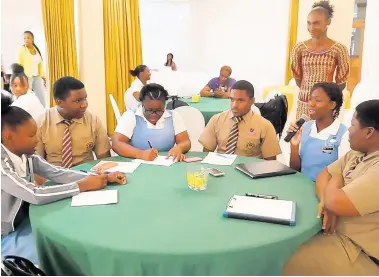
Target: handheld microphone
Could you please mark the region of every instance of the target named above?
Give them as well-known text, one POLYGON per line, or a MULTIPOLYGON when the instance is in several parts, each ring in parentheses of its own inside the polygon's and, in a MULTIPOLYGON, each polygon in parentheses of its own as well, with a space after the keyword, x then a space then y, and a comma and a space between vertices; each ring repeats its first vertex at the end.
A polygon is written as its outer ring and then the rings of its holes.
MULTIPOLYGON (((309 120, 309 117, 307 115, 303 114, 300 119, 296 122, 296 124, 299 128, 300 129, 305 122, 309 120)), ((289 132, 285 138, 284 139, 285 142, 290 142, 293 137, 294 137, 297 132, 298 131, 292 131, 294 132, 289 132)))

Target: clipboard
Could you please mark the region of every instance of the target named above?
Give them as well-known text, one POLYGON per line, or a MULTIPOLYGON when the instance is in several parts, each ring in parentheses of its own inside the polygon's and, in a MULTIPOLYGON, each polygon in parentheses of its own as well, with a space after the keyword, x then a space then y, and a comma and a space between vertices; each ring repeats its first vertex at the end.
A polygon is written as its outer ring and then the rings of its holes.
POLYGON ((255 197, 244 196, 234 195, 230 200, 227 206, 226 210, 223 214, 224 217, 229 218, 239 219, 271 223, 284 225, 295 226, 296 224, 296 202, 292 201, 272 199, 268 199, 255 197))

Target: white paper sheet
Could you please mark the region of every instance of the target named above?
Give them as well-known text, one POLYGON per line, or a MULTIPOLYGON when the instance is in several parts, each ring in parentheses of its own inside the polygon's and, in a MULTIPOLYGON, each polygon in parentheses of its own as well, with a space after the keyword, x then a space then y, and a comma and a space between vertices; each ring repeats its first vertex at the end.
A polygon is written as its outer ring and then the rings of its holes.
POLYGON ((217 165, 232 165, 234 162, 237 156, 238 155, 230 154, 221 154, 213 152, 209 152, 207 156, 205 157, 201 163, 217 165))
POLYGON ((168 167, 175 163, 176 161, 171 157, 167 159, 167 156, 158 156, 154 161, 136 160, 134 161, 139 161, 144 164, 155 165, 160 166, 164 166, 168 167))
POLYGON ((110 204, 114 204, 118 202, 118 191, 116 190, 103 190, 99 191, 95 191, 83 192, 73 197, 72 198, 71 206, 74 207, 82 206, 103 205, 110 204))
POLYGON ((226 208, 228 212, 233 212, 241 214, 249 214, 264 217, 270 218, 290 220, 292 216, 293 205, 293 201, 279 200, 275 200, 259 198, 235 195, 230 203, 230 207, 226 208))
MULTIPOLYGON (((132 162, 114 162, 118 164, 117 165, 111 168, 105 170, 106 173, 110 173, 118 171, 118 172, 127 173, 132 173, 140 166, 141 162, 137 160, 133 160, 132 162)), ((94 167, 98 166, 102 166, 101 165, 106 163, 109 161, 101 161, 94 167)))
POLYGON ((141 162, 139 161, 134 161, 132 162, 119 162, 117 166, 113 168, 106 170, 106 172, 110 173, 118 171, 124 173, 132 173, 140 166, 141 162))

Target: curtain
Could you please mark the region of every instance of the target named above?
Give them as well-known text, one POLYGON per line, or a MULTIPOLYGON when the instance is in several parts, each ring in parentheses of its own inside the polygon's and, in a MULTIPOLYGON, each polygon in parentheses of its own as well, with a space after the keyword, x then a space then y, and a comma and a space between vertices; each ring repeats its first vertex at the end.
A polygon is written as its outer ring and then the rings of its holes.
POLYGON ((285 80, 285 84, 288 84, 291 79, 292 79, 291 62, 291 53, 293 49, 296 44, 297 40, 298 17, 299 4, 299 0, 291 0, 290 11, 289 24, 288 43, 287 56, 286 73, 285 80))
POLYGON ((49 83, 50 91, 50 102, 51 106, 55 106, 52 90, 54 82, 61 77, 69 75, 78 78, 78 70, 75 33, 74 10, 74 0, 41 0, 45 35, 47 47, 49 83))
POLYGON ((107 127, 109 136, 113 134, 116 124, 116 120, 109 97, 111 93, 116 101, 121 113, 125 110, 124 98, 124 94, 126 90, 130 85, 133 80, 128 71, 133 68, 142 63, 142 49, 140 25, 139 14, 139 0, 103 0, 104 14, 104 38, 106 94, 107 127))

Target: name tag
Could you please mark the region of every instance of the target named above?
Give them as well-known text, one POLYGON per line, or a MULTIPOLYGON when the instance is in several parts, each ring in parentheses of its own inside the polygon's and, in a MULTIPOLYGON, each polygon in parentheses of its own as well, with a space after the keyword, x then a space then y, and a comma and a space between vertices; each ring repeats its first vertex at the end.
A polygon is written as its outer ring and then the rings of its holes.
POLYGON ((335 135, 330 135, 326 141, 325 142, 324 146, 322 148, 323 153, 330 154, 335 150, 337 146, 336 147, 337 139, 335 135))

